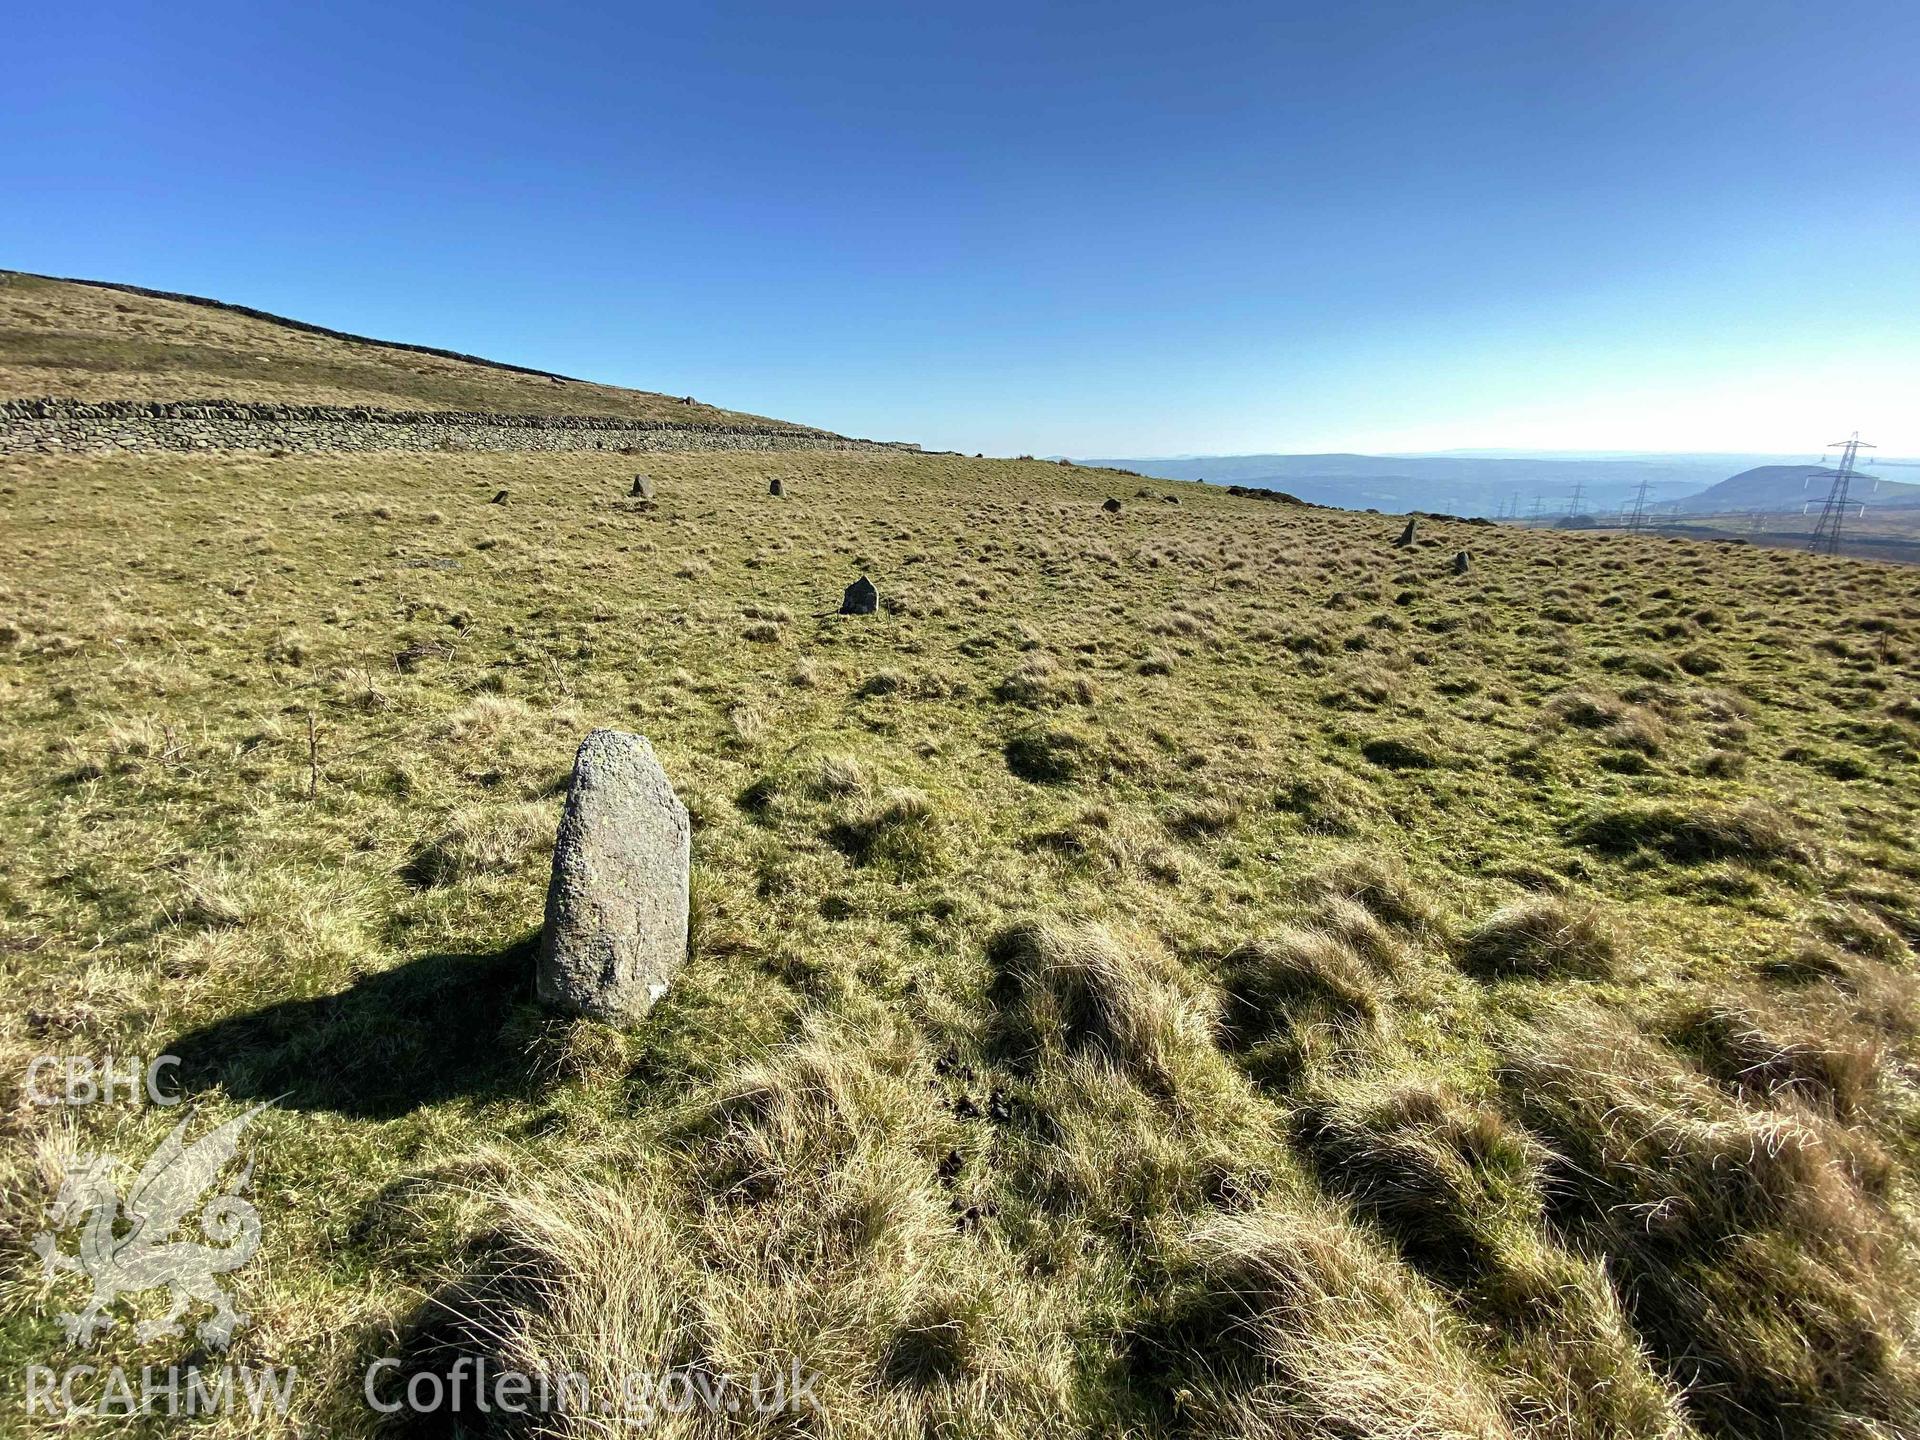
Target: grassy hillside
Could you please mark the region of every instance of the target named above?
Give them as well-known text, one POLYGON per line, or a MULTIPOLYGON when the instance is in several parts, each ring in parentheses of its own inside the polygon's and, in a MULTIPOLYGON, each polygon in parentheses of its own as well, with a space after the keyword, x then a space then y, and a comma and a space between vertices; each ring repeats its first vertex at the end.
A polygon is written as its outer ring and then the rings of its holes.
MULTIPOLYGON (((1690 514, 1726 513, 1747 510, 1784 510, 1798 512, 1808 505, 1817 510, 1831 488, 1830 473, 1816 466, 1763 466, 1746 470, 1674 505, 1679 512, 1690 514)), ((1856 503, 1864 501, 1873 509, 1920 505, 1920 486, 1890 479, 1878 481, 1857 479, 1851 488, 1856 503)))
MULTIPOLYGON (((1679 538, 1736 540, 1762 546, 1800 551, 1807 549, 1821 517, 1818 510, 1806 512, 1752 512, 1702 516, 1660 517, 1654 522, 1662 533, 1679 538)), ((1841 534, 1841 553, 1852 558, 1906 564, 1920 563, 1920 507, 1907 506, 1873 509, 1846 517, 1841 534)))
POLYGON ((779 423, 675 397, 522 371, 477 360, 320 331, 213 302, 148 296, 117 288, 0 271, 0 396, 159 400, 223 398, 249 402, 315 405, 368 405, 401 410, 461 410, 499 413, 600 415, 715 426, 738 422, 779 423))
MULTIPOLYGON (((635 1370, 818 1370, 820 1414, 656 1416, 666 1434, 1425 1437, 1911 1436, 1920 1400, 1915 1184, 1920 1174, 1920 573, 1728 545, 1434 524, 1396 551, 1397 520, 1265 502, 1058 466, 905 455, 649 457, 658 503, 626 500, 632 461, 582 456, 62 457, 0 463, 0 968, 0 1074, 41 1053, 177 1054, 204 1125, 279 1096, 248 1135, 263 1251, 230 1281, 250 1317, 233 1356, 301 1368, 290 1422, 222 1417, 207 1432, 372 1433, 360 1377, 374 1356, 445 1374, 459 1356, 611 1386, 635 1370), (681 982, 632 1030, 548 1018, 531 1004, 531 951, 571 752, 596 723, 648 734, 695 816, 695 940, 681 982), (822 617, 862 570, 881 588, 879 616, 822 617)), ((5 1107, 9 1298, 0 1369, 92 1359, 59 1337, 78 1282, 43 1279, 24 1241, 76 1150, 144 1158, 178 1117, 152 1109, 37 1110, 15 1089, 5 1107)), ((605 1416, 492 1413, 467 1433, 604 1435, 605 1416)), ((163 1365, 192 1346, 120 1329, 108 1353, 163 1365)))

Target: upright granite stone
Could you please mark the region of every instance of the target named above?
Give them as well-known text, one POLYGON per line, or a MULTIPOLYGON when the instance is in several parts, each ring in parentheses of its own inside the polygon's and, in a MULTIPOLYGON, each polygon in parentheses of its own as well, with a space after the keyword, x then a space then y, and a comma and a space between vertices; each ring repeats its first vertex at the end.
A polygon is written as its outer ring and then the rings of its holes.
POLYGON ((651 500, 655 498, 655 487, 652 478, 645 474, 636 474, 633 479, 629 494, 631 498, 651 500))
POLYGON ((1456 553, 1453 562, 1453 573, 1457 575, 1464 575, 1469 572, 1471 563, 1469 552, 1463 550, 1456 553))
POLYGON ((876 613, 878 606, 877 590, 869 578, 864 575, 846 588, 839 613, 847 615, 863 615, 876 613))
POLYGON ((690 851, 690 820, 645 737, 597 728, 579 746, 556 842, 537 972, 537 996, 549 1006, 615 1023, 643 1016, 664 991, 685 960, 688 940, 690 851))
POLYGON ((784 495, 784 489, 782 480, 776 477, 771 480, 769 486, 769 495, 775 497, 780 497, 784 495))
POLYGON ((1410 517, 1403 531, 1395 542, 1396 548, 1404 548, 1412 546, 1416 537, 1417 521, 1415 517, 1410 517))

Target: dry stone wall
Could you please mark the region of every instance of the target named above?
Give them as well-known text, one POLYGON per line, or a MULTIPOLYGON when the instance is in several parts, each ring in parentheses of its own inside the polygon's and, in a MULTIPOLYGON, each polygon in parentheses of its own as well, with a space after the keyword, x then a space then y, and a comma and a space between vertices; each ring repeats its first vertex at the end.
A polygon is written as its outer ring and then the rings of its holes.
POLYGON ((217 401, 88 403, 62 399, 0 400, 0 455, 126 451, 171 452, 211 450, 291 451, 634 451, 913 450, 919 447, 841 437, 823 432, 771 426, 720 429, 609 417, 398 411, 375 408, 268 405, 217 401))

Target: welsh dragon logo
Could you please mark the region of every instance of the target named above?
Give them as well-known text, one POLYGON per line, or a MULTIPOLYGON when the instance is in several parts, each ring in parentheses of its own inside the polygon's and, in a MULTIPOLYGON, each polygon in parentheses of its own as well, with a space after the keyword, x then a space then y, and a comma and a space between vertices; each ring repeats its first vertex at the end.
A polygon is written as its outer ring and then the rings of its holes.
POLYGON ((204 1343, 224 1347, 246 1319, 215 1278, 246 1264, 258 1247, 262 1228, 256 1208, 240 1194, 251 1176, 249 1164, 222 1190, 208 1196, 225 1166, 236 1157, 240 1133, 268 1105, 262 1104, 189 1144, 184 1139, 191 1117, 178 1124, 144 1164, 123 1204, 113 1176, 121 1161, 110 1155, 79 1155, 69 1163, 62 1186, 47 1212, 51 1228, 37 1235, 33 1245, 48 1279, 63 1272, 84 1274, 93 1289, 83 1310, 60 1315, 69 1341, 85 1346, 101 1331, 119 1323, 107 1311, 117 1298, 165 1286, 170 1291, 171 1307, 162 1319, 136 1323, 134 1332, 141 1342, 183 1334, 179 1319, 195 1301, 213 1306, 214 1313, 196 1327, 204 1343), (208 1243, 172 1237, 197 1208, 199 1228, 208 1243), (77 1256, 59 1249, 59 1234, 80 1228, 77 1256))

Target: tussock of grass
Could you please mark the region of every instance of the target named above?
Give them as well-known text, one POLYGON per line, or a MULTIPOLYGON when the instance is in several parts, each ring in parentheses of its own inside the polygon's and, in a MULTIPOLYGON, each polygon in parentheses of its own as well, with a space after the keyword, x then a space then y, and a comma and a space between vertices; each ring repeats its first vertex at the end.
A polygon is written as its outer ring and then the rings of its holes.
POLYGON ((864 772, 857 758, 847 755, 831 755, 821 758, 813 781, 816 791, 823 796, 845 796, 858 794, 864 791, 868 783, 864 772))
POLYGON ((1036 708, 1050 708, 1070 704, 1089 704, 1095 697, 1093 687, 1086 678, 1067 676, 1050 656, 1037 652, 1023 658, 1019 665, 1000 682, 995 691, 996 698, 1006 703, 1036 708))
POLYGON ((1327 896, 1315 902, 1313 920, 1315 928, 1336 938, 1376 970, 1386 975, 1400 975, 1412 967, 1418 948, 1407 931, 1388 922, 1358 898, 1335 894, 1327 896))
POLYGON ((1647 851, 1682 865, 1727 859, 1753 863, 1804 862, 1811 858, 1809 848, 1786 817, 1761 805, 1683 807, 1670 804, 1649 803, 1600 808, 1578 821, 1571 832, 1576 842, 1607 854, 1626 855, 1647 851))
POLYGON ((988 952, 1002 994, 1007 998, 1006 1019, 1016 1043, 1030 1056, 1057 1047, 1094 1053, 1137 1077, 1169 1090, 1178 1080, 1183 1056, 1211 1043, 1217 1002, 1187 973, 1150 944, 1094 928, 1070 928, 1031 920, 1009 928, 994 938, 988 952))
POLYGON ((1298 817, 1310 831, 1335 836, 1352 836, 1362 831, 1377 809, 1373 793, 1365 783, 1331 767, 1318 767, 1292 777, 1283 783, 1275 795, 1275 807, 1298 817))
POLYGON ((1309 876, 1303 888, 1308 903, 1339 897, 1357 902, 1383 923, 1410 936, 1436 936, 1445 930, 1439 909, 1429 895, 1411 877, 1402 863, 1373 853, 1354 852, 1326 864, 1309 876))
POLYGON ((1181 1311, 1174 1330, 1182 1406, 1201 1433, 1238 1436, 1394 1435, 1430 1440, 1484 1440, 1513 1434, 1495 1392, 1479 1378, 1465 1335, 1442 1301, 1363 1235, 1325 1209, 1263 1208, 1247 1214, 1220 1216, 1197 1226, 1186 1242, 1190 1258, 1181 1286, 1181 1311))
POLYGON ((215 929, 233 928, 245 925, 249 917, 249 908, 244 897, 238 893, 238 881, 233 874, 198 872, 181 877, 179 898, 167 916, 175 924, 215 929))
POLYGON ((1228 954, 1222 962, 1232 1003, 1230 1023, 1235 1034, 1255 1041, 1302 1016, 1371 1022, 1379 1017, 1383 1002, 1382 987, 1374 969, 1338 938, 1326 933, 1297 928, 1280 931, 1271 938, 1247 942, 1228 954))
POLYGON ((1895 963, 1911 961, 1913 953, 1905 939, 1890 923, 1872 908, 1858 904, 1833 903, 1823 906, 1815 918, 1814 927, 1823 938, 1851 952, 1895 963))
POLYGON ((401 872, 410 884, 426 888, 448 887, 474 877, 512 873, 550 849, 558 811, 544 802, 469 807, 455 814, 446 828, 414 849, 401 872))
POLYGON ((1626 705, 1615 697, 1578 689, 1564 691, 1554 696, 1544 708, 1548 718, 1584 729, 1599 730, 1617 722, 1626 711, 1626 705))
POLYGON ((1895 1426, 1920 1400, 1906 1333, 1920 1285, 1884 1205, 1854 1178, 1847 1137, 1805 1114, 1744 1108, 1675 1056, 1612 1017, 1588 1009, 1510 1034, 1504 1075, 1513 1106, 1555 1149, 1548 1180, 1552 1220, 1571 1241, 1609 1254, 1633 1324, 1675 1381, 1690 1384, 1689 1406, 1707 1427, 1740 1437, 1774 1434, 1778 1416, 1792 1415, 1801 1433, 1841 1433, 1856 1416, 1895 1426))
POLYGON ((1613 928, 1594 905, 1574 902, 1559 896, 1534 896, 1502 907, 1462 938, 1460 953, 1461 965, 1470 974, 1487 979, 1510 977, 1604 979, 1613 975, 1620 949, 1613 928))
POLYGON ((1436 768, 1443 763, 1442 757, 1427 743, 1414 737, 1389 735, 1366 740, 1360 747, 1361 754, 1373 764, 1391 770, 1420 770, 1436 768))
MULTIPOLYGON (((301 1365, 294 1424, 315 1434, 367 1434, 355 1365, 427 1293, 413 1361, 442 1367, 456 1347, 517 1368, 819 1370, 827 1416, 786 1428, 851 1435, 1499 1435, 1604 1440, 1901 1435, 1914 1406, 1911 1069, 1920 997, 1920 750, 1904 700, 1920 683, 1920 590, 1909 573, 1686 542, 1476 526, 1471 586, 1442 577, 1459 536, 1393 553, 1395 524, 1201 490, 1097 520, 1100 499, 1138 486, 1075 468, 933 455, 649 455, 660 498, 632 507, 628 457, 452 454, 407 457, 54 456, 0 461, 6 643, 0 645, 0 951, 12 988, 0 1044, 15 1075, 35 1053, 184 1054, 183 1085, 209 1119, 285 1096, 248 1134, 264 1249, 232 1287, 253 1316, 242 1353, 301 1365), (647 733, 695 819, 691 959, 645 1022, 618 1030, 545 1016, 527 998, 553 825, 579 733, 598 723, 647 733), (822 616, 864 570, 889 603, 857 621, 822 616), (1360 742, 1410 736, 1436 765, 1376 765, 1360 742), (1633 964, 1600 965, 1605 929, 1631 918, 1633 964), (1518 886, 1542 903, 1526 924, 1484 926, 1518 886), (1600 906, 1599 943, 1567 920, 1600 906)), ((29 1302, 0 1342, 11 1366, 106 1359, 60 1348, 56 1297, 23 1243, 7 1278, 29 1302)), ((178 1115, 95 1106, 68 1118, 73 1144, 135 1158, 159 1143, 178 1115)), ((51 1192, 32 1162, 61 1132, 22 1104, 0 1180, 29 1219, 51 1192)), ((585 1412, 527 1422, 542 1435, 604 1434, 609 1418, 585 1412)), ((668 1434, 772 1430, 695 1414, 659 1421, 668 1434)))
POLYGON ((1468 1284, 1493 1264, 1502 1224, 1529 1224, 1539 1211, 1538 1146, 1493 1109, 1470 1107, 1439 1085, 1413 1081, 1384 1089, 1375 1087, 1310 1099, 1293 1117, 1294 1136, 1315 1164, 1321 1184, 1339 1195, 1386 1234, 1418 1269, 1451 1283, 1468 1284))
POLYGON ((704 1169, 708 1194, 747 1199, 779 1193, 825 1166, 842 1164, 857 1155, 903 1143, 932 1156, 945 1132, 928 1097, 912 1083, 919 1055, 908 1034, 897 1029, 861 1035, 858 1046, 849 1048, 846 1037, 817 1028, 766 1059, 748 1063, 719 1081, 687 1134, 692 1157, 704 1169))
POLYGON ((1224 1033, 1249 1075, 1264 1085, 1285 1088, 1309 1071, 1315 1062, 1367 1046, 1385 1024, 1389 990, 1379 971, 1340 938, 1321 930, 1287 927, 1234 948, 1221 962, 1226 1001, 1224 1033))
POLYGON ((1009 769, 1020 778, 1038 784, 1063 784, 1074 780, 1086 770, 1091 756, 1091 747, 1086 737, 1078 731, 1061 727, 1036 727, 1018 732, 1006 744, 1005 753, 1009 769))
POLYGON ((829 830, 829 840, 859 865, 885 864, 901 870, 922 870, 936 863, 940 847, 940 830, 936 805, 926 793, 907 787, 892 787, 882 794, 875 804, 829 830))
POLYGON ((1217 795, 1200 798, 1182 807, 1168 819, 1167 828, 1175 835, 1190 840, 1199 840, 1219 835, 1231 828, 1240 816, 1239 801, 1233 796, 1217 795))
POLYGON ((1849 1119, 1861 1113, 1880 1082, 1885 1056, 1880 1039, 1852 1027, 1842 1006, 1814 1003, 1801 995, 1787 1004, 1755 997, 1691 1009, 1674 1020, 1675 1039, 1699 1056, 1706 1070, 1756 1102, 1802 1104, 1849 1119))
POLYGON ((1178 884, 1184 871, 1179 852, 1154 835, 1147 827, 1100 805, 1081 811, 1064 824, 1034 833, 1025 839, 1028 849, 1048 851, 1101 873, 1128 880, 1165 885, 1178 884))

